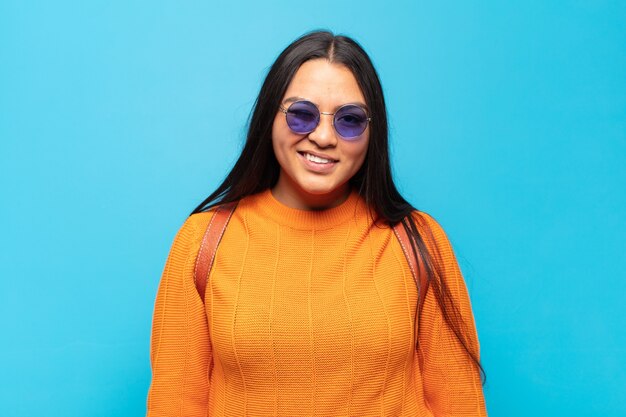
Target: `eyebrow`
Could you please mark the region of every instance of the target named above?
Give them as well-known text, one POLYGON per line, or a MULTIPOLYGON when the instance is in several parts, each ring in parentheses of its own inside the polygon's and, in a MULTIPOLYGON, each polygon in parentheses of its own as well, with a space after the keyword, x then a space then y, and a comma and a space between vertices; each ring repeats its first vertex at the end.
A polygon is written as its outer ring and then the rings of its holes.
MULTIPOLYGON (((316 103, 306 98, 296 96, 292 96, 284 100, 282 104, 292 103, 297 101, 301 101, 302 100, 311 102, 317 106, 319 107, 320 106, 316 103)), ((340 107, 349 104, 356 105, 361 107, 367 111, 369 114, 369 109, 366 104, 363 103, 358 101, 354 101, 356 102, 350 102, 342 104, 336 107, 336 108, 332 110, 335 111, 340 107)))

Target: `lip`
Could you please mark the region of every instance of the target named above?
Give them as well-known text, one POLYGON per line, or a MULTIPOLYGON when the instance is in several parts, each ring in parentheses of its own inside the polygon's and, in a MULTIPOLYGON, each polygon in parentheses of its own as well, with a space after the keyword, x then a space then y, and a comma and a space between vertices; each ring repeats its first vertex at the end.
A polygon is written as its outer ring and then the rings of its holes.
POLYGON ((324 174, 332 172, 338 161, 332 158, 315 153, 306 151, 297 152, 298 159, 302 162, 306 169, 313 172, 318 173, 324 174), (309 154, 334 161, 329 163, 317 163, 309 160, 303 155, 308 152, 309 154))
POLYGON ((338 162, 338 160, 326 154, 311 151, 305 150, 301 150, 303 151, 296 151, 302 156, 304 156, 304 154, 310 154, 317 157, 333 161, 333 163, 334 163, 338 162))

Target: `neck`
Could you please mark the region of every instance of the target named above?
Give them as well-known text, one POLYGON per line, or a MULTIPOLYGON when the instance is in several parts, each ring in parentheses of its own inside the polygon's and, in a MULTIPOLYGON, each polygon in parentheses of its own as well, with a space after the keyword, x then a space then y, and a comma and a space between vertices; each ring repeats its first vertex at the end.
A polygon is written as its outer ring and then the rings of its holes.
POLYGON ((292 187, 285 187, 281 182, 282 177, 271 190, 272 194, 277 201, 289 207, 301 210, 317 211, 330 209, 338 206, 347 200, 350 194, 350 186, 345 184, 329 193, 319 194, 310 194, 292 187))

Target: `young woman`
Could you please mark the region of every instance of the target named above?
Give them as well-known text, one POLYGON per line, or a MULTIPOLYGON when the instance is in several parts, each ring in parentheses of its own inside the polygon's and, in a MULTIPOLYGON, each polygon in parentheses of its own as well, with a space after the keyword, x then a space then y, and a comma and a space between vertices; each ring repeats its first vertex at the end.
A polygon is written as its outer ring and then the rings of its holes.
POLYGON ((387 118, 382 89, 375 69, 365 51, 351 38, 315 31, 296 40, 280 54, 265 79, 252 113, 246 144, 236 164, 221 185, 195 209, 177 234, 167 261, 156 299, 151 350, 153 378, 148 397, 148 416, 485 416, 478 342, 467 291, 451 247, 441 227, 430 216, 413 208, 398 192, 392 180, 388 152, 387 118), (202 297, 193 279, 205 232, 219 204, 238 202, 221 240, 202 297), (406 252, 392 227, 400 227, 408 233, 411 247, 406 252), (406 253, 412 253, 420 263, 412 270, 406 253))

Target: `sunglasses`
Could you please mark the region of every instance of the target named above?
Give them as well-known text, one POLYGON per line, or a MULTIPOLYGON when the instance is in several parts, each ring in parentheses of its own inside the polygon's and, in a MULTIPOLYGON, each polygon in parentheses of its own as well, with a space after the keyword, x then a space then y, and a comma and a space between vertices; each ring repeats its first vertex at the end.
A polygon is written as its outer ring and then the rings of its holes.
POLYGON ((304 100, 299 100, 294 102, 287 108, 280 106, 280 110, 286 115, 286 121, 289 128, 296 134, 308 134, 315 130, 319 124, 321 115, 329 115, 333 116, 333 126, 335 130, 343 139, 350 140, 358 139, 367 127, 371 119, 362 107, 354 104, 347 104, 340 107, 335 113, 320 112, 318 108, 314 103, 304 100))

